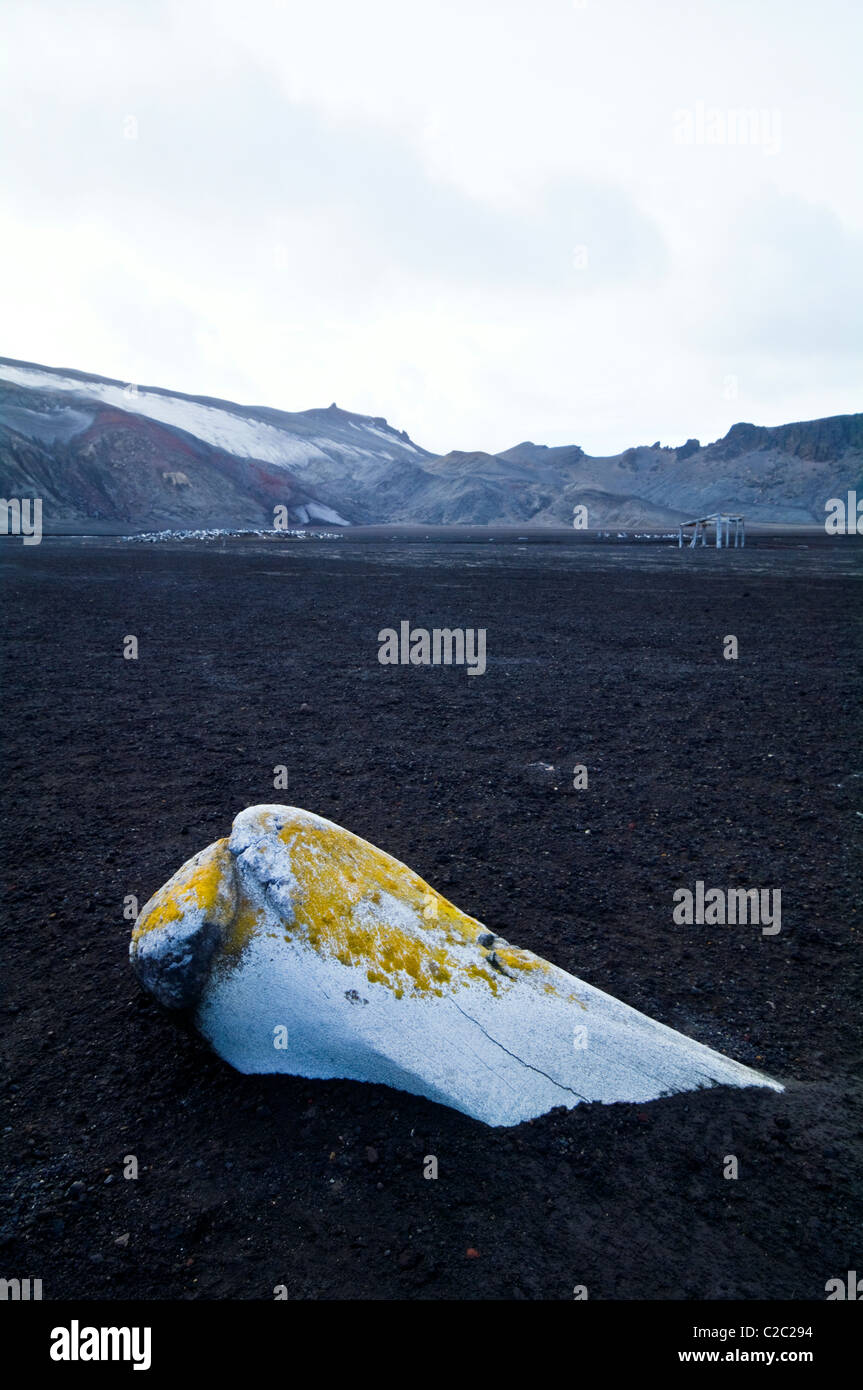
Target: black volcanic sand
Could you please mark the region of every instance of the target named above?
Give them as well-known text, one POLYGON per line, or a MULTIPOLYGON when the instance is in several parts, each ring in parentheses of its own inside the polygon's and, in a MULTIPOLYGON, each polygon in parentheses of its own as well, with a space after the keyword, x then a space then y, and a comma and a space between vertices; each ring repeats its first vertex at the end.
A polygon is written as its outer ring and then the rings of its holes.
POLYGON ((1 1272, 42 1278, 45 1298, 271 1299, 281 1283, 292 1298, 569 1298, 580 1283, 593 1299, 824 1298, 825 1281, 863 1267, 858 876, 862 771, 859 718, 860 548, 825 538, 821 545, 766 543, 723 554, 666 547, 368 546, 303 542, 158 547, 107 542, 3 543, 5 847, 1 1272), (404 860, 473 916, 667 1024, 787 1082, 787 1091, 712 1089, 637 1105, 585 1105, 503 1131, 385 1087, 236 1074, 140 990, 128 966, 124 895, 144 901, 190 855, 224 834, 243 806, 286 800, 334 819, 404 860), (480 679, 453 668, 384 668, 377 663, 377 630, 407 618, 415 625, 487 627, 490 668, 480 679), (709 886, 781 887, 782 932, 673 925, 672 892, 699 879, 709 886), (546 784, 525 770, 540 759, 562 770, 546 784), (589 768, 589 791, 570 789, 575 761, 589 768), (289 766, 290 791, 273 792, 273 765, 289 766), (138 635, 139 661, 121 658, 123 635, 138 635), (723 660, 723 635, 738 636, 740 660, 723 660), (738 1156, 739 1180, 722 1178, 726 1154, 738 1156), (437 1156, 440 1178, 423 1179, 423 1157, 437 1156), (139 1180, 122 1178, 127 1154, 138 1156, 139 1180))

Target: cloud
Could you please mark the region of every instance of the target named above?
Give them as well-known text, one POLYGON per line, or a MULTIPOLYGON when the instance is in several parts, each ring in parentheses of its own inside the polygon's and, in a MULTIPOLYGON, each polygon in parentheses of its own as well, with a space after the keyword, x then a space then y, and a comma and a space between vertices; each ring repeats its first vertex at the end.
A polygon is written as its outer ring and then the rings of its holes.
POLYGON ((743 354, 770 353, 773 358, 860 355, 863 314, 863 232, 847 229, 832 210, 800 197, 769 192, 746 206, 728 229, 727 238, 706 273, 712 288, 712 312, 694 335, 701 347, 733 348, 743 354))
POLYGON ((589 0, 586 8, 552 0, 442 0, 419 8, 394 0, 296 2, 204 0, 33 5, 6 0, 7 46, 0 56, 2 294, 5 353, 146 383, 294 409, 330 402, 387 416, 429 448, 503 448, 524 437, 611 452, 636 440, 716 436, 739 417, 769 421, 854 408, 863 193, 847 175, 860 133, 859 94, 851 31, 858 21, 835 0, 824 0, 823 25, 813 30, 808 7, 767 5, 759 16, 741 0, 707 0, 699 8, 589 0), (700 102, 721 108, 780 110, 782 151, 676 146, 672 113, 700 102), (849 43, 835 40, 847 20, 849 43))

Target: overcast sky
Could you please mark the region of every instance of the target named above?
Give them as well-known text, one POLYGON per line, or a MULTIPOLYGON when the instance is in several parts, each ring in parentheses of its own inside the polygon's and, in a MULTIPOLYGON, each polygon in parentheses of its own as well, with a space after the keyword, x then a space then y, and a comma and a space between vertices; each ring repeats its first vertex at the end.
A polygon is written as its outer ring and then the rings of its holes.
POLYGON ((293 411, 327 404, 385 417, 428 449, 504 449, 520 441, 580 444, 590 453, 612 453, 632 444, 718 438, 737 419, 769 424, 863 409, 863 182, 861 178, 863 6, 855 0, 325 0, 3 0, 0 21, 0 354, 293 411))

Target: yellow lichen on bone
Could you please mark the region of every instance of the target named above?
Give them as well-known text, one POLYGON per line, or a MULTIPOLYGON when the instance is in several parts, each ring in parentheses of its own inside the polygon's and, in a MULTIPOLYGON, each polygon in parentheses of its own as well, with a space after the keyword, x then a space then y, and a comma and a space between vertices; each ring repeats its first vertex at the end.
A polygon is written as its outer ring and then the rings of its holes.
POLYGON ((518 972, 545 971, 544 990, 555 993, 554 973, 548 963, 493 936, 480 922, 457 908, 408 867, 356 835, 321 818, 286 808, 274 827, 271 808, 265 808, 245 826, 245 847, 224 838, 187 862, 145 906, 133 931, 133 944, 149 932, 191 919, 221 926, 222 965, 233 969, 248 943, 259 933, 281 938, 287 947, 300 942, 350 968, 360 968, 370 983, 382 984, 401 999, 405 993, 438 996, 481 983, 494 995, 510 987, 518 972), (280 910, 269 898, 274 840, 285 858, 275 874, 291 878, 290 911, 274 921, 280 910), (493 938, 493 950, 486 947, 485 934, 493 938))
MULTIPOLYGON (((390 986, 400 998, 404 991, 439 994, 459 983, 465 967, 451 948, 475 944, 483 925, 459 910, 416 874, 373 845, 332 825, 310 824, 299 817, 286 823, 278 833, 289 852, 293 872, 303 889, 294 906, 295 922, 313 948, 328 953, 344 964, 365 966, 368 980, 390 986), (388 913, 385 895, 414 913, 419 925, 410 929, 393 920, 394 913, 388 913)), ((492 970, 472 970, 496 992, 497 984, 492 970)))
MULTIPOLYGON (((265 913, 251 902, 241 890, 236 910, 226 932, 223 945, 226 953, 233 957, 237 956, 265 919, 265 913)), ((285 939, 290 939, 286 934, 285 939)))
POLYGON ((507 945, 501 946, 495 945, 494 952, 497 958, 504 966, 512 970, 533 971, 539 969, 547 969, 547 963, 540 958, 525 950, 507 945))
POLYGON ((198 910, 210 921, 218 925, 227 925, 233 917, 236 903, 233 858, 228 849, 228 839, 224 838, 211 845, 188 861, 147 903, 139 916, 132 934, 132 941, 136 942, 145 934, 182 920, 190 911, 198 910))

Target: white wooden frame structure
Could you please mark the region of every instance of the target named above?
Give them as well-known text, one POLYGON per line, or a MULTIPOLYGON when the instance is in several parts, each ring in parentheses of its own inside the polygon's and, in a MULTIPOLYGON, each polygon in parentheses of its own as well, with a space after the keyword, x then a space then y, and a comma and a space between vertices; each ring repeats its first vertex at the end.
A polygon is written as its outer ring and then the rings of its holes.
POLYGON ((678 547, 682 548, 684 541, 684 533, 691 529, 691 538, 688 548, 695 548, 700 537, 702 546, 707 544, 707 528, 711 525, 715 526, 716 548, 745 546, 745 524, 743 515, 717 513, 678 524, 678 547))

